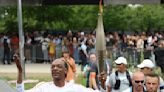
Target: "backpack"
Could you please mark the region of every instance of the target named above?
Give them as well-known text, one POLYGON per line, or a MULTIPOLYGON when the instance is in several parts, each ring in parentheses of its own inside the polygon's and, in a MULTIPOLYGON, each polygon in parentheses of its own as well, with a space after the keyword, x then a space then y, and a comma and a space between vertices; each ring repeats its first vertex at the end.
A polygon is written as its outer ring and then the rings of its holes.
MULTIPOLYGON (((114 87, 115 90, 118 90, 120 87, 121 82, 119 78, 118 77, 118 71, 115 72, 116 78, 115 76, 116 82, 116 83, 114 87)), ((132 83, 130 75, 128 71, 126 71, 126 75, 129 82, 129 87, 132 86, 132 83)))

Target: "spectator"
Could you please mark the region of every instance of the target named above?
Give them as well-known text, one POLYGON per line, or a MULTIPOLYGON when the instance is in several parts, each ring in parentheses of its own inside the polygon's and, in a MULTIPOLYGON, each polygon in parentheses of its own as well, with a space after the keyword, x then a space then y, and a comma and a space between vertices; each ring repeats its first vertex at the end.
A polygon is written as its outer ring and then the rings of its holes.
POLYGON ((18 33, 13 32, 11 38, 10 37, 11 50, 11 57, 12 57, 16 50, 17 51, 19 48, 19 40, 18 33))
POLYGON ((80 37, 78 38, 78 42, 81 43, 86 43, 87 37, 86 39, 85 34, 86 33, 82 32, 80 33, 80 37))
POLYGON ((95 52, 95 45, 93 41, 91 40, 93 39, 90 39, 86 41, 87 51, 87 53, 91 53, 95 52))
POLYGON ((68 43, 69 39, 68 41, 67 37, 63 37, 62 41, 61 45, 62 43, 62 51, 65 51, 63 50, 68 49, 67 44, 68 46, 69 41, 68 43))
POLYGON ((53 41, 53 36, 51 36, 51 38, 48 44, 48 49, 49 47, 48 52, 48 53, 50 60, 51 63, 55 58, 55 54, 56 52, 55 47, 56 49, 56 45, 57 44, 53 43, 52 39, 53 41))
POLYGON ((47 37, 45 37, 41 40, 42 46, 42 50, 44 61, 45 64, 48 63, 48 42, 51 40, 47 37))
POLYGON ((53 40, 53 43, 56 44, 56 49, 55 50, 56 54, 55 52, 55 57, 57 58, 61 57, 61 52, 62 54, 61 47, 61 38, 60 40, 59 36, 55 36, 53 40))
POLYGON ((25 48, 25 53, 26 63, 31 63, 32 61, 31 62, 32 57, 31 59, 32 56, 31 55, 32 43, 31 44, 32 40, 29 34, 27 33, 25 36, 25 46, 24 50, 25 48))
POLYGON ((79 45, 76 37, 73 37, 73 52, 74 50, 73 54, 73 58, 74 58, 76 63, 79 64, 79 50, 78 49, 79 45))
POLYGON ((151 34, 148 34, 147 42, 148 44, 147 43, 148 48, 152 46, 151 45, 153 44, 153 38, 151 34))
POLYGON ((66 49, 65 49, 62 54, 63 55, 62 59, 68 64, 68 67, 67 76, 65 80, 66 80, 66 82, 74 83, 74 79, 76 71, 76 65, 74 59, 70 57, 69 51, 66 49))
POLYGON ((129 71, 128 72, 126 68, 127 62, 126 58, 122 57, 118 57, 115 61, 115 62, 117 65, 118 69, 109 76, 106 81, 106 85, 108 89, 108 92, 120 92, 132 86, 131 77, 131 73, 129 71))
POLYGON ((125 51, 128 46, 127 37, 128 36, 124 35, 122 36, 121 49, 123 51, 125 51))
POLYGON ((82 71, 83 69, 87 63, 88 54, 87 51, 87 47, 85 43, 83 42, 81 42, 81 44, 79 48, 79 53, 82 66, 82 70, 81 68, 82 71))
POLYGON ((164 64, 164 40, 160 40, 162 41, 159 41, 159 47, 155 49, 154 54, 155 54, 155 58, 157 66, 159 66, 161 69, 162 73, 164 73, 164 66, 163 68, 164 64))
POLYGON ((140 64, 136 66, 141 69, 141 70, 145 75, 150 74, 153 72, 153 68, 155 67, 153 63, 150 59, 144 59, 146 60, 142 60, 144 61, 140 64))
POLYGON ((139 36, 136 42, 137 56, 138 57, 137 60, 137 64, 140 63, 141 59, 141 53, 143 52, 144 48, 144 41, 142 36, 139 36))
POLYGON ((97 77, 98 73, 98 69, 97 62, 98 64, 96 54, 92 53, 89 55, 89 63, 90 61, 89 70, 89 87, 94 89, 98 89, 98 75, 97 77))
POLYGON ((6 64, 6 60, 8 65, 9 64, 11 64, 11 59, 10 61, 11 57, 10 59, 11 52, 10 54, 11 50, 11 46, 10 39, 7 35, 4 35, 3 40, 4 51, 3 58, 3 64, 6 64))
POLYGON ((72 39, 70 39, 69 41, 68 39, 67 48, 69 51, 70 56, 73 57, 73 52, 74 52, 72 39))

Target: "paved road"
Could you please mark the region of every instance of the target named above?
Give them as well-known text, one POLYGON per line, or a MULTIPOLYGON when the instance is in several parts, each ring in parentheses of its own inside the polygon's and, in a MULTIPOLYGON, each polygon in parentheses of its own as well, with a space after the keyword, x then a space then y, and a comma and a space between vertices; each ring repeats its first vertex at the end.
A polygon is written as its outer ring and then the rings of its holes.
MULTIPOLYGON (((26 73, 50 73, 51 71, 50 70, 50 66, 52 65, 48 64, 25 64, 25 69, 26 73)), ((4 65, 0 64, 0 73, 17 73, 17 69, 15 64, 9 65, 4 65)), ((77 64, 77 73, 81 73, 80 68, 79 64, 78 66, 77 64)))

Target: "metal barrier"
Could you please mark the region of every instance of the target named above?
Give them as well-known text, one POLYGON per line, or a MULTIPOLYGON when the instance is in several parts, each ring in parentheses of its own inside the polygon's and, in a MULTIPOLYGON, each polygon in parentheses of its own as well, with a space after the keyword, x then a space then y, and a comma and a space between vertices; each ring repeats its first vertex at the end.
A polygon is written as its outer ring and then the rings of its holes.
MULTIPOLYGON (((133 48, 125 48, 123 49, 119 48, 107 47, 108 57, 111 58, 112 61, 114 61, 117 57, 122 56, 126 57, 128 61, 128 65, 136 66, 137 64, 141 63, 142 60, 146 58, 147 58, 151 59, 155 64, 155 57, 154 52, 153 50, 149 50, 143 49, 145 50, 133 48)), ((42 63, 45 59, 44 60, 44 55, 43 53, 41 44, 37 44, 39 45, 35 45, 25 46, 24 51, 25 49, 25 57, 27 62, 29 61, 33 63, 42 63)), ((55 53, 56 51, 55 57, 57 58, 61 57, 62 49, 63 48, 59 45, 60 46, 56 46, 55 53)), ((3 48, 4 47, 0 46, 0 61, 3 61, 3 48)), ((48 52, 45 53, 48 55, 48 52)), ((9 59, 12 60, 12 58, 9 59)), ((50 58, 46 59, 49 60, 49 59, 50 58)), ((81 60, 77 61, 78 62, 81 60)), ((11 55, 11 53, 9 54, 11 55)), ((13 56, 9 56, 11 57, 13 56)))
MULTIPOLYGON (((49 52, 48 54, 48 48, 45 52, 45 49, 43 52, 42 48, 42 45, 40 44, 36 44, 38 45, 33 45, 27 48, 27 47, 26 45, 24 49, 25 49, 25 53, 26 53, 27 50, 30 50, 31 57, 31 61, 34 63, 40 63, 44 61, 45 60, 49 61, 51 59, 49 58, 45 58, 44 55, 48 56, 49 52)), ((60 45, 58 47, 57 45, 55 49, 56 51, 55 52, 55 56, 53 57, 57 58, 61 57, 62 54, 62 50, 60 49, 62 49, 60 45)), ((26 55, 27 56, 26 54, 25 54, 25 58, 27 59, 26 55)))
POLYGON ((155 64, 155 58, 154 51, 152 50, 140 49, 132 48, 128 47, 130 48, 125 48, 123 49, 119 48, 107 47, 107 50, 109 54, 109 58, 113 59, 111 60, 113 61, 120 56, 124 56, 126 59, 127 57, 128 65, 133 66, 135 66, 140 63, 145 59, 151 59, 155 64))

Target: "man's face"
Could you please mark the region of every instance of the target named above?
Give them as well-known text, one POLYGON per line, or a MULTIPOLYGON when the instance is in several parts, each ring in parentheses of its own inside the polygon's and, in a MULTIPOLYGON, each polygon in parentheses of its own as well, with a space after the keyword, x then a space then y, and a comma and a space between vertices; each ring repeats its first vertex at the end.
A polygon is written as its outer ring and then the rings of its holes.
POLYGON ((157 77, 151 77, 147 76, 146 79, 146 86, 147 92, 157 92, 159 85, 159 81, 157 77))
POLYGON ((63 79, 64 80, 65 79, 65 75, 67 72, 67 70, 64 65, 64 61, 60 60, 56 60, 52 62, 51 70, 52 76, 54 80, 62 80, 63 79))
POLYGON ((91 54, 90 57, 90 61, 95 62, 97 59, 95 54, 91 54))
POLYGON ((120 72, 124 72, 126 67, 125 68, 125 64, 117 64, 118 71, 120 72))
POLYGON ((141 68, 141 70, 143 73, 147 75, 147 74, 151 74, 152 70, 151 68, 145 67, 143 68, 141 68))
POLYGON ((143 90, 144 82, 144 74, 143 73, 140 73, 136 74, 133 78, 133 85, 136 92, 139 92, 143 90))
POLYGON ((64 52, 63 55, 64 58, 69 58, 69 53, 64 52))

